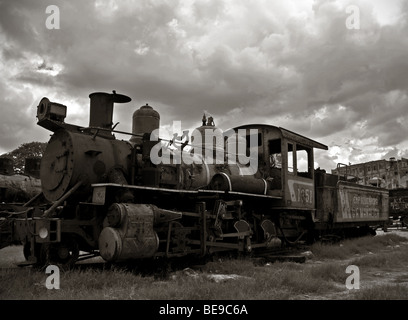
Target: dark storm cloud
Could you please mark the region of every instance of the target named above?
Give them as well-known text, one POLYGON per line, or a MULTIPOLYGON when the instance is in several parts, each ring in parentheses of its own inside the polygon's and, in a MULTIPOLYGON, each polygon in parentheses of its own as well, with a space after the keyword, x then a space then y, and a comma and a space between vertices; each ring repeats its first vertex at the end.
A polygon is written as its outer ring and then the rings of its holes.
POLYGON ((47 136, 37 131, 35 125, 35 111, 30 108, 33 97, 29 89, 27 88, 19 88, 18 93, 14 94, 14 91, 10 94, 4 86, 0 85, 0 89, 1 119, 0 131, 1 143, 1 147, 8 151, 10 151, 17 147, 23 143, 44 139, 47 136))
MULTIPOLYGON (((56 102, 67 103, 71 121, 81 120, 86 123, 90 92, 116 90, 132 97, 132 104, 116 108, 115 115, 123 129, 130 129, 130 113, 147 102, 160 111, 163 124, 170 125, 173 120, 181 120, 186 127, 199 125, 204 110, 214 115, 217 124, 224 129, 248 122, 269 123, 287 128, 330 145, 335 141, 347 146, 347 141, 376 141, 382 154, 399 144, 398 154, 403 155, 408 147, 405 143, 407 134, 405 109, 407 104, 408 66, 406 54, 408 48, 406 14, 408 5, 392 2, 393 7, 399 7, 399 18, 388 24, 381 24, 375 14, 376 4, 369 1, 354 1, 361 13, 361 26, 359 30, 348 30, 344 24, 348 16, 344 8, 350 4, 343 1, 250 1, 136 1, 52 2, 60 8, 60 30, 48 30, 45 25, 47 1, 0 1, 0 38, 4 44, 1 49, 1 70, 3 74, 1 112, 5 114, 11 99, 18 100, 21 106, 19 122, 14 119, 15 126, 34 130, 33 116, 27 116, 28 108, 34 108, 43 95, 50 95, 56 102), (69 103, 81 107, 70 109, 69 103)), ((7 149, 20 137, 25 143, 24 134, 8 137, 5 132, 0 142, 0 148, 7 149)), ((340 155, 331 153, 321 160, 328 166, 334 166, 340 155)), ((357 157, 357 152, 349 151, 350 157, 357 157)))

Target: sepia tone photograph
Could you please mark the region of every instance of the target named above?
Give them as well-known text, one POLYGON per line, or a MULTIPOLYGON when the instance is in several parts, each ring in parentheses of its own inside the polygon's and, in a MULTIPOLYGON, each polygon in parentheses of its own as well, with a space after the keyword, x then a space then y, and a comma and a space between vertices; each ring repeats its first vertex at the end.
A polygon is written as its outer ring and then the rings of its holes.
POLYGON ((408 4, 402 0, 277 0, 174 0, 16 1, 0 0, 0 273, 0 306, 19 301, 131 301, 155 319, 174 317, 251 317, 267 309, 267 302, 296 301, 316 306, 313 301, 408 300, 408 124, 407 120, 408 90, 408 4))

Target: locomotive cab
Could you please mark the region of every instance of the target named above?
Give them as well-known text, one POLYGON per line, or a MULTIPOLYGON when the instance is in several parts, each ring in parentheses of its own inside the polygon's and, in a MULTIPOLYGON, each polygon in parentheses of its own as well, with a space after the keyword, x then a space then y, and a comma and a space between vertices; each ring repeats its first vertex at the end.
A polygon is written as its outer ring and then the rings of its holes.
POLYGON ((246 129, 247 146, 251 138, 250 130, 257 129, 257 137, 258 169, 254 177, 265 179, 268 183, 268 195, 280 197, 280 200, 273 202, 272 206, 275 207, 294 209, 313 209, 315 206, 314 183, 314 158, 313 149, 316 148, 327 150, 327 146, 283 128, 267 125, 247 125, 234 128, 234 130, 246 129))

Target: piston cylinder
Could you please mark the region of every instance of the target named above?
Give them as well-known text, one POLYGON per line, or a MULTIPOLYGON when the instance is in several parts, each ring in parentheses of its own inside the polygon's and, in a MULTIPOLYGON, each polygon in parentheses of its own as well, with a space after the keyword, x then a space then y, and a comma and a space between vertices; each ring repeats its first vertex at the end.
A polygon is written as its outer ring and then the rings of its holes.
POLYGON ((159 246, 159 239, 157 233, 153 230, 155 212, 151 206, 140 204, 115 203, 109 209, 105 223, 106 227, 102 231, 99 237, 99 248, 100 254, 105 261, 121 261, 148 258, 153 257, 157 251, 159 246))

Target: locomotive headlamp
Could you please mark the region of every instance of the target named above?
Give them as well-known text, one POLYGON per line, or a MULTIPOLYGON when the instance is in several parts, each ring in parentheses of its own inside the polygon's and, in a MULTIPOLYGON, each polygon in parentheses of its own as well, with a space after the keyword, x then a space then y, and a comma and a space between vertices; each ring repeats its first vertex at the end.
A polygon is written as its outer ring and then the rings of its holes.
POLYGON ((41 239, 46 239, 48 236, 48 231, 45 227, 41 227, 43 228, 40 228, 38 234, 41 239))
POLYGON ((67 107, 64 105, 50 101, 48 98, 44 97, 40 102, 38 106, 37 107, 37 117, 39 121, 49 119, 57 121, 63 122, 66 116, 67 107))

